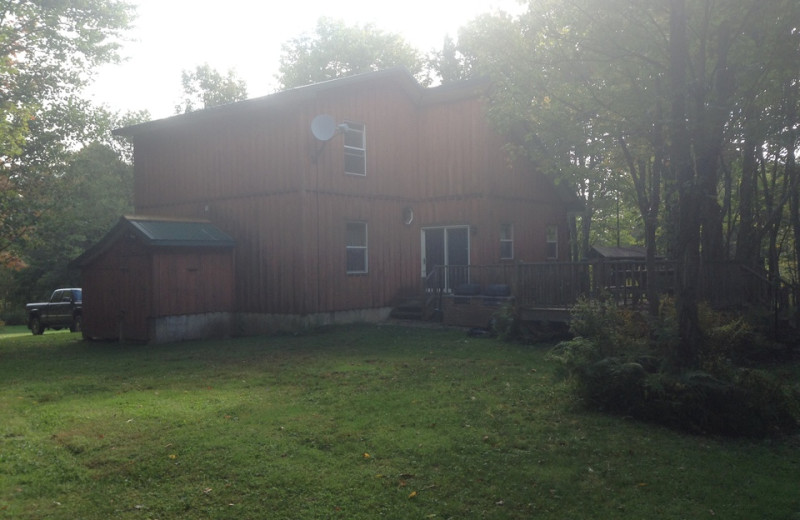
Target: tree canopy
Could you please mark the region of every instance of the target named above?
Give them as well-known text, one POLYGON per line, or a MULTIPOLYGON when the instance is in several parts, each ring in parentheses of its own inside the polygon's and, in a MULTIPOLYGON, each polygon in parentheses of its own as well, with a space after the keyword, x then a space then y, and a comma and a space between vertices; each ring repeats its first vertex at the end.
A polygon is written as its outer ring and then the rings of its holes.
POLYGON ((182 82, 184 93, 184 100, 176 108, 176 114, 188 113, 192 111, 244 100, 247 98, 247 89, 245 81, 238 78, 234 70, 230 70, 224 75, 206 64, 197 66, 194 71, 186 70, 182 71, 182 82))
POLYGON ((4 260, 15 262, 17 257, 11 250, 32 228, 41 212, 54 173, 53 166, 62 165, 70 148, 96 135, 97 126, 89 122, 87 103, 79 98, 81 90, 91 79, 92 72, 97 65, 117 60, 120 41, 132 18, 133 8, 127 3, 115 0, 60 1, 6 0, 0 7, 0 141, 0 247, 4 260))
POLYGON ((323 17, 318 20, 314 34, 304 34, 288 41, 283 46, 277 78, 282 88, 290 88, 352 75, 404 65, 419 81, 426 82, 424 71, 425 62, 417 51, 406 42, 401 36, 379 30, 373 24, 348 26, 342 21, 323 17))

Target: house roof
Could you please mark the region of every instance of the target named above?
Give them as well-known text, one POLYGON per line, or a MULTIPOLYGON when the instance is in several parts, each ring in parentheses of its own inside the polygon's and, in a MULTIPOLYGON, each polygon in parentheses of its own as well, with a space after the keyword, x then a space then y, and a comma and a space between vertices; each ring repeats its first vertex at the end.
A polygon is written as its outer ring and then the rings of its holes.
POLYGON ((331 90, 360 86, 383 80, 391 81, 402 88, 415 103, 422 105, 446 102, 472 96, 485 91, 490 82, 485 78, 465 80, 429 88, 421 86, 405 67, 396 67, 377 71, 364 73, 330 80, 285 90, 269 95, 214 107, 130 126, 114 130, 115 135, 134 136, 161 129, 167 129, 197 121, 210 120, 235 114, 250 113, 255 111, 282 108, 305 102, 313 101, 321 94, 331 90))
POLYGON ((147 246, 155 248, 166 247, 221 248, 232 248, 236 245, 233 238, 206 220, 192 219, 180 219, 137 215, 121 217, 117 224, 98 242, 73 261, 73 265, 82 266, 87 264, 107 250, 121 237, 126 235, 139 240, 147 246))

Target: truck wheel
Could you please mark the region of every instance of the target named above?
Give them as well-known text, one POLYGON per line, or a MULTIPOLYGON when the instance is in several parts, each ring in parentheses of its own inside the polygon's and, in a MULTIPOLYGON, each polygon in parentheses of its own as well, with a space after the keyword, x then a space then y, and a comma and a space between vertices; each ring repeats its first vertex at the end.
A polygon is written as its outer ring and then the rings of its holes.
POLYGON ((31 319, 30 329, 34 335, 42 335, 44 332, 44 328, 42 325, 41 321, 37 316, 31 319))
POLYGON ((70 332, 81 332, 82 330, 82 316, 80 315, 75 315, 73 318, 72 324, 70 326, 70 332))

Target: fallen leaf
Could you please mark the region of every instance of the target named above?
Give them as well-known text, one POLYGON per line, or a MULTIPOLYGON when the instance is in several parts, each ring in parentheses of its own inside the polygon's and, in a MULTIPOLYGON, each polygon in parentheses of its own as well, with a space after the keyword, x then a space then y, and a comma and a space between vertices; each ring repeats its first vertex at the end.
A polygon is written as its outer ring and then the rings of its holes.
POLYGON ((408 496, 409 499, 415 498, 417 495, 417 491, 412 491, 408 496))
POLYGON ((365 459, 367 459, 371 458, 371 455, 370 454, 365 452, 363 455, 364 460, 365 459))
POLYGON ((212 492, 212 488, 208 487, 210 488, 205 488, 203 491, 204 494, 208 494, 212 492))

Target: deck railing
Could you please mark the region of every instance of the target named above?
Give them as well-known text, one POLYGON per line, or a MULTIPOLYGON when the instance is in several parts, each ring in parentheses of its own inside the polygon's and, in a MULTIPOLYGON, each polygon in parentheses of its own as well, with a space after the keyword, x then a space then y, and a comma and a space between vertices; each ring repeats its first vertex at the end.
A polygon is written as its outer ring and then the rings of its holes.
MULTIPOLYGON (((543 308, 568 308, 574 305, 580 297, 613 299, 620 305, 635 307, 647 305, 648 284, 655 284, 650 288, 659 296, 675 294, 681 269, 677 262, 658 260, 649 271, 644 261, 618 261, 599 260, 573 263, 565 262, 508 264, 480 266, 437 266, 424 281, 424 290, 430 297, 458 293, 460 288, 471 286, 470 291, 483 290, 490 286, 507 285, 519 306, 543 308)), ((778 305, 781 291, 763 275, 736 263, 722 262, 705 265, 698 280, 697 297, 719 308, 729 308, 759 305, 771 308, 778 305)))

